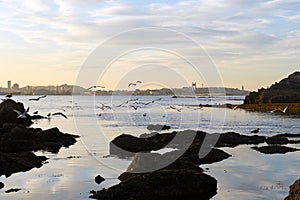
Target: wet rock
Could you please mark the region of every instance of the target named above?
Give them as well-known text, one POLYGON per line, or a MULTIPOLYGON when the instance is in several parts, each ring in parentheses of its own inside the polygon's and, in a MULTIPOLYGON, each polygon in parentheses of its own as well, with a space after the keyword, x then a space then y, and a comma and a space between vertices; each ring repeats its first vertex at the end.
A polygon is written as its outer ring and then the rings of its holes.
MULTIPOLYGON (((13 110, 17 110, 23 113, 24 111, 25 113, 25 109, 23 104, 19 102, 18 103, 11 99, 8 99, 0 103, 0 127, 2 127, 4 123, 12 123, 21 124, 28 127, 29 126, 33 123, 29 118, 18 118, 18 114, 13 110)), ((27 116, 29 116, 28 114, 27 116)))
POLYGON ((41 167, 43 163, 43 162, 48 159, 44 156, 36 156, 34 153, 30 152, 9 153, 4 153, 0 152, 0 164, 1 162, 0 169, 0 176, 4 174, 7 178, 8 177, 12 174, 18 172, 24 172, 36 167, 37 168, 41 167))
POLYGON ((154 136, 146 138, 138 138, 131 135, 123 134, 117 137, 113 140, 110 143, 110 154, 119 156, 120 157, 130 157, 134 156, 135 153, 140 152, 148 152, 157 150, 161 149, 165 146, 172 140, 175 135, 176 134, 160 134, 158 133, 154 135, 154 136))
POLYGON ((286 133, 282 134, 275 135, 272 137, 288 137, 292 138, 296 137, 300 137, 300 134, 293 134, 286 133))
POLYGON ((50 152, 57 153, 61 147, 67 147, 75 143, 78 136, 64 133, 60 132, 57 128, 53 128, 46 130, 37 129, 31 128, 27 128, 21 125, 13 124, 5 124, 4 127, 8 132, 4 133, 0 138, 0 152, 15 152, 30 151, 45 150, 50 152))
POLYGON ((230 132, 222 134, 210 134, 200 131, 185 130, 187 131, 165 133, 161 134, 157 133, 153 133, 150 137, 142 137, 138 138, 130 135, 124 134, 120 135, 110 142, 110 154, 119 156, 120 157, 132 157, 135 153, 142 152, 146 152, 155 151, 167 147, 171 148, 186 149, 189 145, 193 143, 197 143, 202 144, 204 140, 206 145, 220 147, 234 147, 241 144, 257 144, 264 143, 266 139, 264 136, 253 135, 253 136, 242 135, 238 133, 230 132))
POLYGON ((227 133, 221 134, 218 141, 216 145, 216 147, 234 147, 238 145, 245 144, 257 144, 264 143, 266 139, 264 136, 253 135, 253 136, 242 135, 238 133, 233 132, 229 132, 227 133))
POLYGON ((267 154, 284 154, 290 152, 298 151, 299 149, 283 146, 277 145, 272 145, 270 146, 264 146, 260 147, 254 146, 256 147, 250 147, 253 149, 262 153, 267 154))
POLYGON ((104 189, 95 193, 90 197, 92 198, 104 200, 108 199, 112 200, 114 199, 118 200, 141 199, 147 200, 168 199, 177 200, 182 199, 186 199, 195 200, 200 198, 203 199, 209 199, 213 197, 217 192, 217 180, 208 175, 204 174, 200 168, 197 170, 162 170, 149 173, 138 174, 124 181, 119 184, 108 189, 104 189))
POLYGON ((289 194, 284 200, 300 200, 300 179, 299 179, 293 183, 290 187, 289 194))
POLYGON ((5 184, 4 186, 4 183, 0 182, 0 191, 3 187, 4 189, 5 184))
POLYGON ((153 130, 156 131, 167 130, 171 129, 171 126, 165 125, 161 125, 157 124, 155 125, 151 124, 147 126, 147 129, 153 131, 153 130))
POLYGON ((35 167, 41 167, 44 162, 47 158, 43 156, 37 156, 30 151, 36 151, 43 150, 48 151, 53 153, 57 153, 61 147, 67 147, 75 143, 78 136, 67 134, 61 132, 56 128, 45 130, 25 127, 24 125, 20 124, 8 123, 4 123, 0 137, 0 175, 9 176, 14 173, 27 171, 35 167))
POLYGON ((269 144, 288 144, 289 142, 288 138, 284 137, 269 137, 266 139, 266 143, 269 144))
POLYGON ((104 181, 106 180, 102 177, 103 176, 98 175, 95 177, 95 181, 98 185, 99 184, 104 181))
POLYGON ((21 190, 20 188, 12 188, 4 192, 7 193, 17 192, 21 190))

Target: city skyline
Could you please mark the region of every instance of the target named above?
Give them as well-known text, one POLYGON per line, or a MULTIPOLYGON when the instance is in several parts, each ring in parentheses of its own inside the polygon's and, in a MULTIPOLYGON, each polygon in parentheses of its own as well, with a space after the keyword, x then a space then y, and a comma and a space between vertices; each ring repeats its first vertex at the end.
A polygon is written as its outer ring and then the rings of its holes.
MULTIPOLYGON (((96 1, 92 0, 88 2, 79 0, 67 2, 59 0, 51 0, 17 1, 1 0, 0 5, 1 24, 0 29, 0 63, 2 71, 0 75, 1 85, 5 87, 7 79, 22 86, 31 85, 57 85, 66 84, 75 85, 80 70, 94 50, 113 37, 127 31, 149 27, 173 31, 183 35, 197 43, 207 54, 212 61, 223 82, 223 87, 241 88, 243 84, 245 89, 253 91, 263 87, 265 88, 294 72, 299 70, 300 46, 300 12, 300 2, 292 0, 244 1, 234 0, 226 1, 222 0, 212 1, 179 1, 171 0, 162 2, 158 1, 96 1)), ((205 77, 195 73, 192 68, 170 52, 153 50, 145 50, 120 56, 114 52, 108 52, 119 58, 114 61, 108 70, 109 75, 103 77, 98 83, 105 85, 107 89, 126 88, 128 82, 141 79, 145 80, 143 87, 156 87, 165 85, 171 87, 188 86, 192 81, 209 86, 218 86, 205 84, 205 77), (137 69, 141 76, 135 75, 124 77, 124 75, 137 69), (163 82, 157 80, 152 78, 160 78, 163 82), (170 71, 175 73, 169 77, 170 71)), ((188 48, 181 41, 167 35, 161 35, 162 43, 181 49, 193 56, 199 52, 188 48)), ((133 44, 138 37, 140 43, 152 36, 146 34, 135 37, 125 37, 115 43, 115 48, 133 44)), ((82 87, 87 87, 92 84, 88 82, 82 87)), ((100 55, 99 59, 106 59, 100 55)))

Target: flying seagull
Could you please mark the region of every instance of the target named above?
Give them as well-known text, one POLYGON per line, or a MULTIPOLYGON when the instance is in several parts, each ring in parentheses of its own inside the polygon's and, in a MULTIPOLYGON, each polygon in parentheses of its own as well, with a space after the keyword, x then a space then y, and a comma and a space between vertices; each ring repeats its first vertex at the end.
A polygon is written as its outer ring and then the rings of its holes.
POLYGON ((87 89, 87 90, 99 88, 105 88, 105 86, 98 86, 94 85, 96 86, 91 86, 88 88, 87 89))
POLYGON ((137 98, 133 99, 131 99, 124 102, 116 106, 116 107, 120 107, 124 105, 125 104, 127 104, 132 101, 137 101, 139 99, 137 98))
POLYGON ((280 109, 277 109, 270 111, 271 113, 280 112, 285 113, 288 108, 288 106, 286 106, 283 110, 279 108, 280 109))
POLYGON ((32 98, 28 100, 30 101, 39 101, 41 99, 46 97, 46 95, 41 96, 36 98, 32 98))
POLYGON ((109 109, 113 110, 111 106, 105 105, 104 103, 100 103, 101 105, 102 106, 98 106, 96 107, 103 110, 108 109, 109 109))
POLYGON ((135 83, 133 82, 130 83, 129 82, 128 87, 132 86, 136 86, 138 83, 142 83, 142 81, 136 81, 135 83))
POLYGON ((176 108, 175 106, 171 106, 168 108, 175 110, 179 112, 182 112, 180 111, 184 108, 176 108))
POLYGON ((23 118, 21 119, 27 118, 26 115, 29 111, 29 106, 25 112, 23 112, 23 113, 18 110, 15 110, 14 108, 14 113, 15 111, 18 115, 17 118, 23 118))
POLYGON ((64 114, 61 112, 55 112, 57 113, 53 113, 52 116, 56 116, 60 115, 67 119, 69 118, 64 114))
POLYGON ((136 110, 141 107, 137 106, 131 105, 129 106, 135 109, 133 110, 136 110))

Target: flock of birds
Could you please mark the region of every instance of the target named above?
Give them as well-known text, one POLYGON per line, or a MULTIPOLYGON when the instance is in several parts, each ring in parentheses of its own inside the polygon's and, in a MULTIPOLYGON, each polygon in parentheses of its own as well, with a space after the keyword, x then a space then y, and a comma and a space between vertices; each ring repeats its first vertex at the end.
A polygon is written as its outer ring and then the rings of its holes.
MULTIPOLYGON (((162 100, 162 98, 157 98, 147 102, 139 101, 139 98, 133 98, 114 106, 110 105, 106 105, 106 104, 101 102, 98 104, 101 104, 95 107, 103 111, 106 110, 114 110, 114 109, 126 106, 135 110, 137 110, 141 108, 145 108, 145 107, 158 101, 162 100)), ((59 112, 49 113, 43 118, 51 119, 52 116, 61 116, 65 118, 65 119, 69 119, 68 118, 64 113, 62 113, 69 109, 74 110, 78 110, 83 108, 75 103, 75 105, 73 106, 63 106, 59 109, 63 111, 63 112, 59 112)), ((170 109, 175 111, 180 112, 185 108, 189 109, 191 111, 204 109, 201 105, 197 106, 186 106, 182 104, 182 105, 178 106, 174 106, 172 105, 166 108, 166 109, 170 109)), ((30 108, 28 107, 24 112, 14 109, 13 111, 17 114, 17 118, 27 118, 30 108)), ((270 113, 286 113, 288 106, 287 106, 283 109, 279 109, 281 108, 275 109, 270 111, 270 113)), ((30 101, 38 101, 47 97, 46 95, 43 95, 38 97, 27 99, 30 101)), ((139 81, 128 83, 128 87, 136 86, 143 82, 138 80, 139 81)), ((105 86, 101 86, 95 85, 87 88, 87 90, 90 90, 100 88, 105 88, 105 86)), ((6 98, 1 100, 4 101, 11 98, 13 94, 9 94, 4 97, 6 98)), ((258 128, 251 131, 250 132, 255 134, 259 132, 261 128, 258 128)), ((238 109, 240 105, 236 105, 230 108, 230 109, 234 110, 238 109)), ((38 115, 38 111, 36 111, 32 113, 35 115, 38 115)), ((144 112, 143 116, 145 117, 148 115, 144 112)), ((68 102, 72 103, 72 100, 68 102)), ((102 114, 98 114, 99 117, 102 114)), ((162 116, 165 117, 165 115, 162 116)))
MULTIPOLYGON (((23 112, 22 112, 19 110, 13 109, 14 112, 17 113, 17 118, 19 118, 23 119, 28 118, 30 107, 29 107, 23 112)), ((67 119, 69 118, 63 113, 61 112, 56 112, 54 113, 49 113, 43 118, 51 119, 51 116, 61 116, 67 119)), ((31 101, 38 101, 42 99, 48 97, 45 95, 40 96, 35 98, 31 98, 27 100, 31 101)), ((12 98, 12 94, 9 94, 4 97, 6 98, 1 100, 4 101, 8 99, 12 98)), ((38 115, 38 111, 34 111, 36 112, 33 112, 33 115, 38 115)))

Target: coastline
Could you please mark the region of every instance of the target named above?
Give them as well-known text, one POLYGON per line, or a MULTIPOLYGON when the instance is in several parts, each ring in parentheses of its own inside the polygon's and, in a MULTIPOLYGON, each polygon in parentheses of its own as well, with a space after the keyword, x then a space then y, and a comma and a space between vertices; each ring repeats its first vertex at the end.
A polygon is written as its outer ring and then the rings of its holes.
POLYGON ((276 110, 283 110, 287 107, 285 114, 300 115, 300 103, 270 103, 268 104, 243 104, 238 107, 240 108, 249 111, 266 112, 270 112, 276 110))

